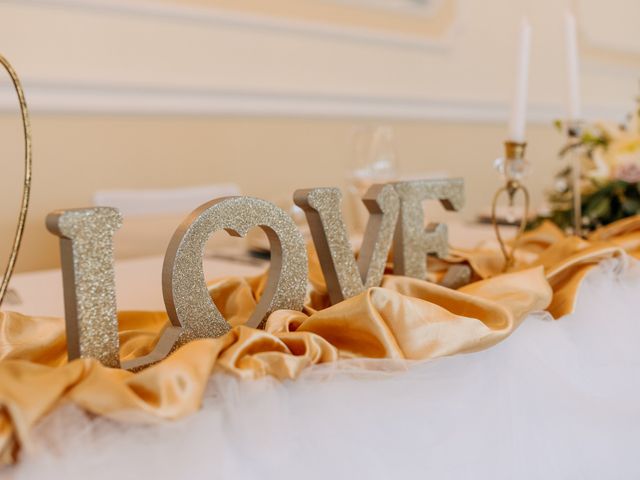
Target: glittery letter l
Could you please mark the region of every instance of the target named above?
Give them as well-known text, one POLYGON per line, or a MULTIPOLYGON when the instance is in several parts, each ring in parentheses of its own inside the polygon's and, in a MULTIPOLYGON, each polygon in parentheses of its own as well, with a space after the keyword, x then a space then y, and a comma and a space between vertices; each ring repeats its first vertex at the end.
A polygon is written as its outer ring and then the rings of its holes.
POLYGON ((438 224, 430 223, 425 231, 424 212, 422 203, 426 200, 439 200, 447 210, 460 210, 464 205, 464 184, 462 179, 433 179, 431 180, 420 180, 394 183, 394 187, 400 198, 400 215, 394 241, 394 274, 423 279, 427 279, 427 254, 433 253, 440 257, 445 257, 448 253, 448 237, 446 224, 438 224))
POLYGON ((106 366, 116 368, 120 367, 118 327, 113 259, 113 235, 122 223, 122 218, 117 209, 105 207, 97 207, 53 212, 47 216, 46 223, 48 230, 60 237, 61 260, 64 291, 67 347, 69 360, 80 358, 95 358, 106 366))
POLYGON ((293 201, 305 211, 311 233, 325 279, 331 302, 335 304, 360 293, 366 288, 379 285, 382 279, 387 258, 392 242, 399 211, 400 202, 397 194, 391 185, 373 185, 365 194, 363 201, 370 214, 357 263, 354 257, 341 211, 341 194, 338 188, 320 188, 295 191, 293 201))

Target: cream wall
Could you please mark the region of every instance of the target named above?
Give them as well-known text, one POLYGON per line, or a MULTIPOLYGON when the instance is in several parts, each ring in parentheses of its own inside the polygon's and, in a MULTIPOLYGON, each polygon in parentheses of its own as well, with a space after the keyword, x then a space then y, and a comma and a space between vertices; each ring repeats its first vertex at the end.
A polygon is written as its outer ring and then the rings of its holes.
MULTIPOLYGON (((93 113, 140 113, 300 115, 347 116, 353 115, 465 120, 505 120, 512 84, 516 38, 521 16, 527 13, 535 30, 531 70, 531 120, 547 121, 563 112, 564 78, 562 16, 568 0, 431 0, 455 6, 454 19, 427 40, 413 35, 386 35, 377 30, 330 28, 326 25, 235 13, 201 4, 217 4, 221 0, 1 0, 0 5, 0 44, 5 55, 11 58, 28 85, 33 108, 39 111, 93 113)), ((637 90, 636 82, 640 63, 640 33, 628 26, 628 19, 640 16, 640 4, 633 0, 575 0, 581 37, 583 91, 587 115, 620 117, 637 90)), ((9 96, 1 95, 0 104, 6 109, 11 105, 9 96)))
MULTIPOLYGON (((57 261, 57 241, 44 229, 44 216, 53 209, 89 206, 92 192, 99 188, 183 186, 211 182, 237 182, 246 193, 279 202, 290 197, 296 188, 316 186, 344 186, 344 174, 350 161, 352 131, 362 120, 280 119, 181 117, 42 116, 34 117, 34 150, 37 161, 34 175, 32 208, 25 237, 25 247, 19 262, 20 270, 54 266, 57 261)), ((491 169, 492 160, 499 154, 504 127, 499 124, 472 124, 414 121, 393 121, 400 170, 407 173, 437 170, 464 177, 467 182, 468 203, 463 215, 472 217, 477 208, 487 204, 499 182, 491 169)), ((535 165, 530 184, 540 186, 547 181, 555 162, 554 153, 558 146, 558 135, 548 127, 536 126, 530 130, 530 157, 535 165)), ((9 234, 18 202, 18 188, 10 188, 3 197, 7 200, 2 209, 1 230, 9 234)), ((19 183, 21 161, 6 162, 3 187, 19 183)), ((5 143, 1 148, 5 159, 20 158, 19 145, 9 149, 5 143)), ((4 132, 10 123, 5 116, 0 121, 0 127, 4 132)))
MULTIPOLYGON (((553 172, 560 139, 550 126, 551 119, 562 115, 564 97, 561 16, 567 2, 551 0, 464 0, 454 1, 456 20, 428 41, 368 32, 336 31, 319 27, 238 15, 208 7, 206 2, 66 0, 5 0, 0 2, 0 51, 11 59, 23 78, 33 116, 35 166, 33 204, 19 270, 53 266, 57 262, 56 240, 44 230, 43 217, 49 210, 87 205, 94 190, 112 187, 167 187, 226 181, 237 181, 246 193, 276 200, 290 196, 296 186, 341 185, 350 160, 352 132, 357 125, 381 123, 394 125, 399 164, 404 174, 438 169, 467 179, 468 206, 463 214, 468 218, 488 202, 498 181, 490 166, 503 141, 510 93, 517 24, 522 13, 528 14, 534 27, 529 142, 534 171, 529 182, 538 201, 553 172)), ((639 9, 634 1, 576 0, 581 37, 583 95, 587 117, 620 120, 637 92, 640 51, 639 33, 629 31, 628 40, 619 33, 621 22, 639 9)), ((18 203, 20 168, 19 125, 11 109, 15 107, 9 91, 0 89, 0 157, 4 159, 3 194, 0 223, 6 253, 18 203)))

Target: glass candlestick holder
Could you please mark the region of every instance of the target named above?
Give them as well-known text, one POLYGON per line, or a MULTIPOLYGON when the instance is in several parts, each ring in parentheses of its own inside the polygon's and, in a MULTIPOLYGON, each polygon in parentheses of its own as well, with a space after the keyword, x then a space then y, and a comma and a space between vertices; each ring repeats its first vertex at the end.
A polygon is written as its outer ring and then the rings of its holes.
POLYGON ((569 165, 571 169, 571 183, 572 199, 573 221, 573 234, 579 237, 583 237, 582 218, 582 158, 583 152, 580 147, 582 142, 581 138, 582 132, 581 123, 578 121, 570 121, 567 125, 567 145, 564 149, 569 157, 569 165))
POLYGON ((495 163, 495 167, 506 183, 498 189, 494 195, 491 212, 492 224, 505 261, 503 271, 507 271, 515 264, 515 253, 521 236, 525 230, 529 215, 530 203, 530 194, 522 182, 529 172, 529 164, 525 157, 526 142, 505 141, 505 157, 498 158, 495 163), (500 232, 497 211, 498 203, 502 195, 506 193, 508 209, 512 212, 515 206, 515 200, 517 192, 521 192, 524 198, 524 203, 522 215, 515 238, 510 242, 505 241, 500 232))

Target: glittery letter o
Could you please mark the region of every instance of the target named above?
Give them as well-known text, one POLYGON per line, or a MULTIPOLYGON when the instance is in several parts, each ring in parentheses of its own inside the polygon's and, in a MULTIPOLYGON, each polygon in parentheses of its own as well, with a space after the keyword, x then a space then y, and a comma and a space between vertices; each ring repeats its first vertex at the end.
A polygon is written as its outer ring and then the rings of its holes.
POLYGON ((283 210, 264 200, 247 197, 226 197, 209 202, 196 209, 176 230, 166 253, 163 268, 163 291, 166 307, 172 326, 167 329, 156 350, 147 356, 147 360, 156 361, 168 353, 170 349, 199 338, 219 337, 231 329, 211 299, 205 280, 202 261, 206 242, 212 233, 223 229, 233 236, 244 236, 250 229, 258 226, 264 230, 269 239, 271 247, 271 265, 266 287, 260 300, 247 325, 261 328, 271 312, 280 309, 302 310, 305 299, 308 269, 307 256, 304 240, 293 221, 283 210))

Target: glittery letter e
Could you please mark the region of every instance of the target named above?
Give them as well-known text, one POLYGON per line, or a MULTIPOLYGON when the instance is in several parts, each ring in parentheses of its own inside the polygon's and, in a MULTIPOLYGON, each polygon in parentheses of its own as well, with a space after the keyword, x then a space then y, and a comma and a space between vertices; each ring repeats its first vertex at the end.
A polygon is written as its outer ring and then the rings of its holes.
POLYGON ((400 182, 393 184, 400 198, 400 215, 394 241, 394 274, 407 276, 420 279, 427 279, 427 254, 433 253, 440 257, 445 257, 448 253, 448 238, 446 224, 429 224, 425 231, 424 222, 424 212, 422 203, 426 200, 439 200, 447 210, 460 210, 464 204, 464 184, 462 179, 434 179, 400 182))

